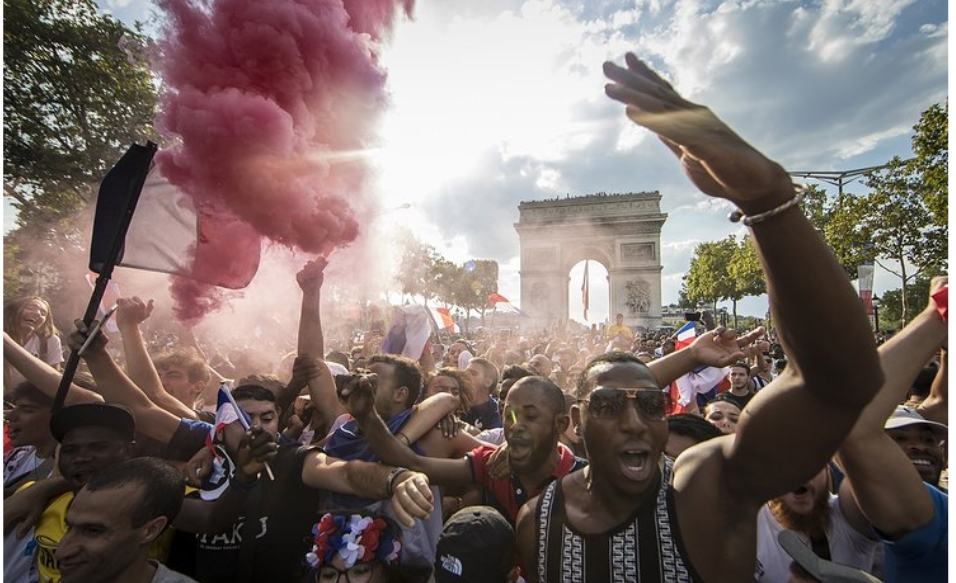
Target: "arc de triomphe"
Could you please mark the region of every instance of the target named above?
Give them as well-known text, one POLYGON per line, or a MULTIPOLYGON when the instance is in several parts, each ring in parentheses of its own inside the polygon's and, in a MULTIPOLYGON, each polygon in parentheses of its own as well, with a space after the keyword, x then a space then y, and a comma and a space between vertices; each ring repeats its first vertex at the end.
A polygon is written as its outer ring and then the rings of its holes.
POLYGON ((668 215, 660 213, 660 192, 609 194, 603 193, 541 201, 521 202, 519 206, 519 222, 515 223, 520 243, 521 305, 533 319, 533 327, 549 326, 556 320, 569 318, 569 272, 574 265, 585 259, 597 261, 607 267, 610 293, 610 320, 617 313, 625 314, 625 324, 652 328, 661 325, 661 288, 660 231, 668 215))

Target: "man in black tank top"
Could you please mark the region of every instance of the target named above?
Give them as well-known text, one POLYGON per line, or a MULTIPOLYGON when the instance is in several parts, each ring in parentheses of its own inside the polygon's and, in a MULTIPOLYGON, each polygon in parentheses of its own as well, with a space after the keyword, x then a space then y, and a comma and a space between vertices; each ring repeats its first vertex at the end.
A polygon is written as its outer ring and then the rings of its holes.
POLYGON ((862 409, 880 387, 883 377, 869 324, 846 276, 798 206, 799 199, 786 171, 747 144, 706 108, 686 101, 636 57, 628 53, 625 68, 606 63, 607 95, 626 104, 628 118, 656 133, 680 159, 686 174, 705 194, 729 200, 740 209, 733 215, 750 227, 764 268, 776 324, 791 362, 783 374, 751 400, 735 434, 718 437, 687 449, 674 463, 662 454, 668 435, 666 415, 669 382, 701 365, 723 366, 750 355, 750 345, 764 332, 759 329, 743 337, 719 327, 698 338, 693 345, 646 365, 630 354, 610 353, 592 360, 580 377, 571 419, 591 455, 589 467, 561 478, 521 509, 516 525, 522 568, 527 581, 696 581, 737 583, 753 579, 756 550, 756 516, 762 504, 805 483, 827 462, 853 426, 862 409), (818 321, 841 322, 827 346, 817 342, 818 321))

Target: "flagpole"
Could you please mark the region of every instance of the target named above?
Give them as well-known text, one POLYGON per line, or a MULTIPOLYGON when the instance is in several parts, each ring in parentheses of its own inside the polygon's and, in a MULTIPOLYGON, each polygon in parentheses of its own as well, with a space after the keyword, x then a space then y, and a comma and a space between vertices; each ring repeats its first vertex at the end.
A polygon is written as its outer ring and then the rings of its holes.
MULTIPOLYGON (((118 227, 113 235, 107 256, 98 270, 99 274, 83 318, 84 325, 88 330, 97 313, 98 308, 111 277, 113 269, 120 255, 131 220, 158 145, 149 140, 145 147, 133 144, 117 165, 118 165, 135 149, 139 150, 134 154, 141 159, 130 162, 140 166, 129 191, 118 227)), ((79 364, 79 350, 72 350, 64 370, 54 401, 51 411, 55 412, 62 407, 79 364)), ((103 182, 110 178, 109 172, 103 182)), ((101 182, 101 196, 103 186, 101 182)))

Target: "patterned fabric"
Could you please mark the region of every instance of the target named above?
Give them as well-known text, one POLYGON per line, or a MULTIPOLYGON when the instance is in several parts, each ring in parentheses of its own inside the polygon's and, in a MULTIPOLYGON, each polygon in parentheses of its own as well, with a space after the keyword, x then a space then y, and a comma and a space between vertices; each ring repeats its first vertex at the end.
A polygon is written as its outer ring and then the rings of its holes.
POLYGON ((676 583, 691 583, 696 580, 686 566, 681 544, 672 525, 674 518, 671 510, 673 501, 670 485, 673 463, 670 458, 664 457, 658 494, 654 499, 636 509, 630 517, 620 525, 604 533, 583 536, 567 524, 561 481, 556 481, 549 485, 542 495, 537 511, 538 571, 541 582, 581 583, 603 581, 634 581, 676 583))

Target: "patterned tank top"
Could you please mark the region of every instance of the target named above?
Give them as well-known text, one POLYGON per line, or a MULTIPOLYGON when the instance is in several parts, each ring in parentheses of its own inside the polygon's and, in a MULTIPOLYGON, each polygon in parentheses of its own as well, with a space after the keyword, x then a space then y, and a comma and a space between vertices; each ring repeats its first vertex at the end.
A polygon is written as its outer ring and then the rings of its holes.
POLYGON ((641 582, 691 583, 701 581, 689 565, 679 534, 676 517, 673 512, 673 491, 670 485, 674 461, 662 455, 661 479, 657 496, 641 506, 623 523, 605 533, 593 534, 581 534, 568 526, 561 480, 551 483, 541 495, 537 510, 538 571, 541 583, 641 582))

